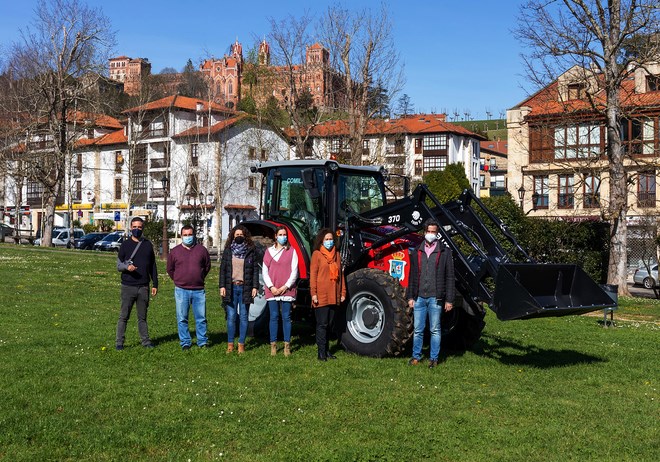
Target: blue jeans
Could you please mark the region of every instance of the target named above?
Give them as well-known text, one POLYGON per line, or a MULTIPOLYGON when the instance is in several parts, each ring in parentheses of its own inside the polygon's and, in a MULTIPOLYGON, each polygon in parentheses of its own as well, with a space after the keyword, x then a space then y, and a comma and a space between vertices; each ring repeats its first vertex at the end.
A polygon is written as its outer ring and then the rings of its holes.
POLYGON ((207 343, 206 299, 204 289, 186 289, 175 287, 175 298, 178 332, 180 343, 182 347, 191 345, 191 337, 189 332, 188 323, 189 308, 192 306, 193 315, 195 319, 196 327, 197 345, 201 347, 207 343))
POLYGON ((226 306, 228 343, 233 344, 235 338, 236 326, 236 318, 238 313, 240 319, 239 330, 239 343, 244 344, 246 339, 248 324, 248 307, 242 302, 244 287, 241 285, 234 285, 232 288, 232 304, 226 306))
POLYGON ((292 303, 288 301, 269 300, 268 304, 270 315, 270 322, 269 326, 270 338, 270 343, 278 341, 277 339, 280 306, 282 313, 282 321, 284 342, 290 342, 291 338, 291 316, 290 318, 292 303))
POLYGON ((420 361, 422 351, 424 331, 426 326, 426 320, 428 315, 431 338, 430 343, 430 360, 437 360, 439 355, 441 336, 440 324, 441 308, 438 304, 435 297, 426 298, 418 297, 414 304, 414 327, 413 348, 412 357, 420 361))

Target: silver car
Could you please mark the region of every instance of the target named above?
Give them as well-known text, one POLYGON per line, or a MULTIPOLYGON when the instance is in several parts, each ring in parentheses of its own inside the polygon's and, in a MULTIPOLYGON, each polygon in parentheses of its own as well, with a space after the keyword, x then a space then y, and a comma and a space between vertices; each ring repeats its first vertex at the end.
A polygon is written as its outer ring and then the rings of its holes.
POLYGON ((654 265, 649 265, 651 269, 651 273, 650 275, 645 265, 640 265, 635 271, 633 278, 634 283, 637 285, 643 285, 647 289, 652 289, 653 287, 658 285, 658 264, 652 264, 654 265))

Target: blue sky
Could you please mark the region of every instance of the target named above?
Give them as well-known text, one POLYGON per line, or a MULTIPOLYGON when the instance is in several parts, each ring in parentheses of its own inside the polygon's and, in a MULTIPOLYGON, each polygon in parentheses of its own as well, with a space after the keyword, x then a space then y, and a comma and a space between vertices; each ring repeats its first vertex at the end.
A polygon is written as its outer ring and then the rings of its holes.
MULTIPOLYGON (((510 32, 515 26, 520 0, 392 0, 385 3, 390 11, 394 26, 393 34, 405 65, 406 83, 402 93, 408 93, 417 112, 471 112, 473 119, 486 118, 486 108, 496 117, 521 101, 534 89, 525 87, 524 70, 520 56, 522 49, 510 32)), ((270 31, 269 18, 282 19, 289 15, 300 16, 306 8, 312 14, 319 15, 335 2, 324 0, 308 1, 296 0, 228 2, 223 0, 153 1, 91 1, 87 4, 102 7, 116 32, 117 44, 114 54, 149 58, 155 73, 166 67, 181 69, 189 58, 196 64, 207 55, 222 56, 237 37, 246 48, 270 31)), ((0 48, 19 38, 18 29, 29 26, 37 0, 0 0, 0 48)), ((368 7, 378 11, 380 2, 364 0, 353 0, 342 4, 352 9, 368 7)))

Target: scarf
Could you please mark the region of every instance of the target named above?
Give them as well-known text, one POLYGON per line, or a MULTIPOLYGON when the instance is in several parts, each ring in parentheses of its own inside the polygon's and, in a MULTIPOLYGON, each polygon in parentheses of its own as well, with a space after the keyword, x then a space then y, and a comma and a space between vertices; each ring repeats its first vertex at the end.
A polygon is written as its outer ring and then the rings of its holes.
POLYGON ((232 255, 237 258, 242 259, 244 259, 247 253, 248 248, 246 242, 241 243, 243 244, 238 244, 234 242, 232 242, 231 247, 232 255))
POLYGON ((329 266, 330 279, 334 281, 338 281, 339 271, 339 267, 336 261, 336 250, 334 246, 329 252, 324 246, 321 246, 320 251, 325 258, 329 266))

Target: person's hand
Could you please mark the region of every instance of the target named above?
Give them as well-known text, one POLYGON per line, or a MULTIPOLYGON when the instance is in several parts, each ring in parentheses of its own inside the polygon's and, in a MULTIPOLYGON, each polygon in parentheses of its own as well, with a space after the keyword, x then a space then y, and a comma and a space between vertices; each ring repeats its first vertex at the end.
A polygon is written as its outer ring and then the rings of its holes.
POLYGON ((446 302, 445 305, 445 311, 448 312, 452 310, 453 308, 453 304, 448 302, 446 302))
POLYGON ((341 296, 340 301, 343 302, 345 301, 345 296, 341 296))
POLYGON ((251 294, 252 298, 255 298, 257 294, 258 293, 257 288, 253 288, 251 294))
POLYGON ((312 295, 312 302, 314 305, 318 305, 318 298, 315 294, 313 297, 312 295))
POLYGON ((408 299, 408 304, 409 308, 414 308, 414 299, 410 299, 409 301, 408 299))
POLYGON ((226 289, 223 287, 221 287, 220 290, 220 296, 224 298, 225 296, 226 298, 226 289))
POLYGON ((130 264, 129 266, 128 264, 127 270, 130 272, 132 272, 136 270, 137 268, 138 267, 132 264, 130 264))
POLYGON ((152 287, 151 292, 152 296, 156 297, 158 290, 158 288, 154 287, 152 287))

